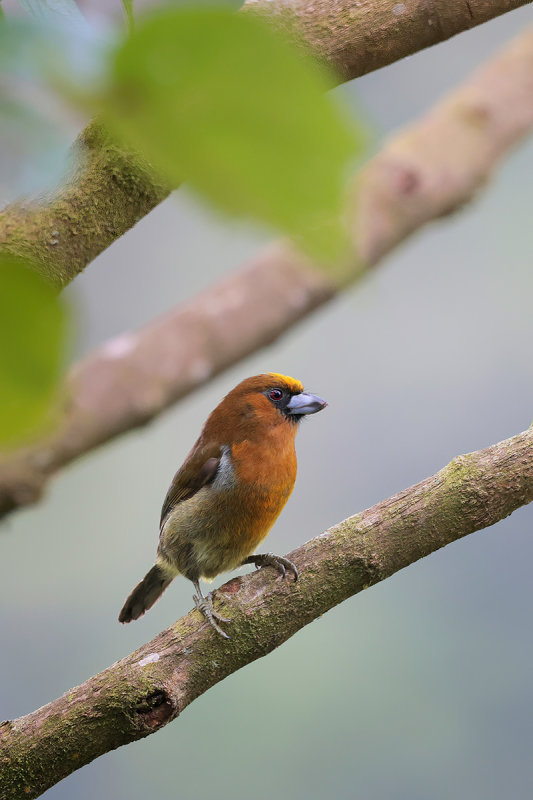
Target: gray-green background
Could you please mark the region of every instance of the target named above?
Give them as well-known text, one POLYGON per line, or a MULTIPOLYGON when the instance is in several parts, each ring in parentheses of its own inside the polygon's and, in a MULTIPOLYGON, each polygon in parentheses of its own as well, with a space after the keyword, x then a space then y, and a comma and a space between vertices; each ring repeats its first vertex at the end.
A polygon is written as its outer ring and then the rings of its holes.
MULTIPOLYGON (((42 504, 13 516, 0 528, 0 718, 16 717, 35 709, 144 643, 190 608, 192 587, 181 578, 144 619, 124 628, 116 619, 125 595, 153 562, 160 505, 174 471, 187 453, 209 411, 233 385, 247 375, 271 370, 292 374, 329 401, 328 410, 304 423, 298 435, 299 476, 295 492, 269 539, 270 549, 282 554, 336 522, 437 471, 454 456, 490 444, 527 428, 533 420, 532 207, 532 143, 517 150, 472 208, 419 234, 370 276, 273 345, 214 380, 150 426, 80 460, 52 482, 42 504)), ((533 508, 524 508, 496 526, 453 545, 343 604, 311 625, 270 656, 243 669, 198 700, 162 732, 99 759, 46 793, 50 800, 176 798, 233 800, 355 798, 365 800, 530 799, 533 789, 531 758, 533 731, 531 577, 533 508)), ((256 252, 264 237, 250 229, 212 217, 181 191, 98 258, 69 291, 80 319, 76 349, 78 357, 113 335, 139 326, 218 278, 256 252)), ((533 17, 527 7, 338 90, 351 104, 357 102, 373 122, 377 147, 386 135, 422 112, 533 17)))

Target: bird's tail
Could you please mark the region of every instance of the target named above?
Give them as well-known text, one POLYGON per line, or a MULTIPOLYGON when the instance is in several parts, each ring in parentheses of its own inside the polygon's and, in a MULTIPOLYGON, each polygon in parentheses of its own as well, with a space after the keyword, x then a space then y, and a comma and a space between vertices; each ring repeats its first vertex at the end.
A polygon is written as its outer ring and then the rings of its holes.
POLYGON ((118 618, 121 623, 128 623, 141 617, 145 612, 151 608, 174 578, 175 574, 170 573, 157 563, 149 571, 138 585, 133 590, 128 597, 120 613, 118 618))

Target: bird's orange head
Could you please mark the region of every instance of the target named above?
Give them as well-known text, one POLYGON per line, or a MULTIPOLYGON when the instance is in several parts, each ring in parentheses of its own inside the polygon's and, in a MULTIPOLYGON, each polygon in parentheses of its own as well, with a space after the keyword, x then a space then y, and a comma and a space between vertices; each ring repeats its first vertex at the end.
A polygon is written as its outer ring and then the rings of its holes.
POLYGON ((213 436, 220 441, 236 442, 261 436, 266 427, 288 426, 294 435, 296 426, 303 416, 321 411, 328 403, 314 395, 305 392, 302 383, 294 378, 277 373, 265 373, 245 379, 229 392, 208 418, 204 431, 209 436, 213 436))

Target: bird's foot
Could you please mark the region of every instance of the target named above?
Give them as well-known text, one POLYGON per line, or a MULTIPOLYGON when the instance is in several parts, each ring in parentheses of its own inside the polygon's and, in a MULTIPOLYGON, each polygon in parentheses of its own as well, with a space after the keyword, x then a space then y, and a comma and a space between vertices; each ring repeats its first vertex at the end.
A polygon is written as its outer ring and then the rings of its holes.
POLYGON ((223 637, 227 639, 231 638, 217 623, 215 620, 222 622, 230 622, 231 620, 222 616, 215 611, 213 607, 213 594, 211 591, 205 599, 202 595, 193 595, 193 599, 196 607, 203 615, 214 629, 223 637))
POLYGON ((279 571, 284 579, 285 578, 288 570, 294 575, 294 581, 298 581, 298 570, 294 563, 283 557, 270 553, 266 553, 264 554, 257 554, 250 556, 243 562, 244 564, 253 563, 258 568, 269 566, 273 567, 279 571))

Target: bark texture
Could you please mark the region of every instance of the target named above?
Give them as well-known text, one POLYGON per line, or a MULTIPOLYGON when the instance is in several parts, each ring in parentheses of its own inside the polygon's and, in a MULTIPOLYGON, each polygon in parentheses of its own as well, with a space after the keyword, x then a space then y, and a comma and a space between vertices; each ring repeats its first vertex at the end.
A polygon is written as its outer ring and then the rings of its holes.
POLYGON ((226 626, 232 640, 222 640, 196 611, 192 611, 143 647, 49 704, 24 717, 0 723, 0 796, 5 800, 36 797, 63 778, 100 755, 154 732, 175 718, 198 696, 243 666, 273 650, 307 624, 347 598, 459 538, 494 524, 533 499, 533 428, 484 450, 456 457, 447 467, 416 485, 340 523, 289 554, 301 574, 298 583, 277 578, 269 568, 230 581, 216 592, 216 604, 223 615, 233 618, 226 626))
MULTIPOLYGON (((80 135, 73 152, 74 168, 68 180, 51 195, 10 204, 0 215, 0 250, 30 259, 47 279, 59 287, 64 287, 80 273, 90 261, 133 226, 169 194, 169 190, 141 158, 128 150, 117 146, 107 135, 98 121, 93 121, 80 135)), ((265 14, 273 24, 280 26, 294 39, 305 43, 314 56, 328 64, 341 81, 350 80, 525 4, 531 0, 409 0, 401 4, 388 0, 311 0, 247 0, 244 10, 265 14)))
POLYGON ((47 440, 0 460, 0 515, 38 500, 49 477, 71 460, 122 433, 144 423, 230 365, 272 341, 334 295, 339 286, 354 281, 362 270, 375 264, 408 235, 427 222, 459 208, 482 188, 499 162, 533 126, 533 31, 529 29, 419 121, 392 139, 355 179, 348 214, 354 235, 354 256, 329 275, 307 263, 285 243, 274 244, 245 268, 137 332, 128 333, 106 344, 72 370, 67 389, 68 400, 59 426, 47 440))
POLYGON ((247 0, 243 8, 260 13, 297 42, 303 42, 315 57, 329 66, 345 81, 372 71, 433 45, 518 7, 527 4, 528 0, 419 0, 400 2, 394 0, 335 0, 247 0))

